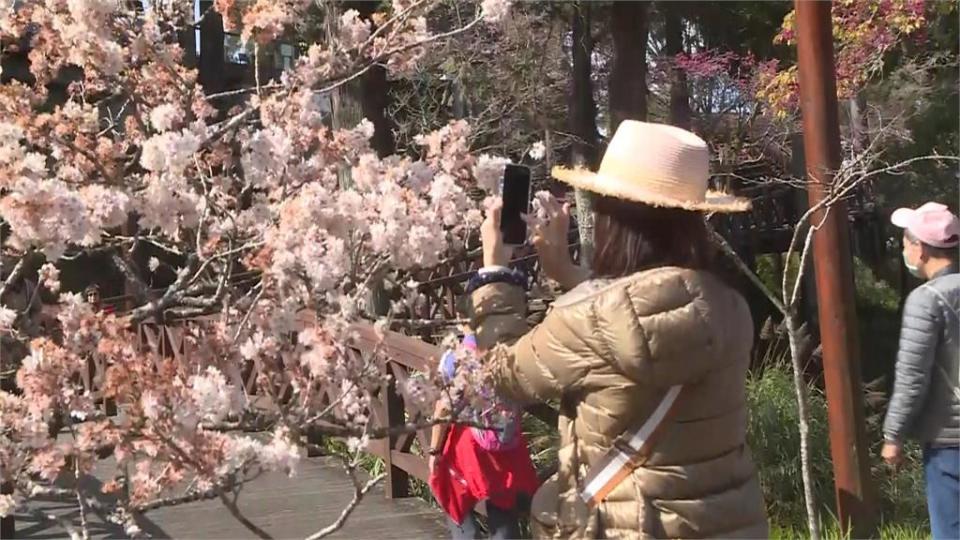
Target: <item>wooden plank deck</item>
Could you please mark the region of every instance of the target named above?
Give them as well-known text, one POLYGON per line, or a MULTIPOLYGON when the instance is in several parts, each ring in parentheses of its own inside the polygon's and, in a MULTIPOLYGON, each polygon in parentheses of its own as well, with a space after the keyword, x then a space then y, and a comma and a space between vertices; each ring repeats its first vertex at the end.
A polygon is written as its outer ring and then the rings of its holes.
MULTIPOLYGON (((321 457, 301 460, 295 479, 279 473, 267 474, 246 484, 238 502, 243 515, 277 539, 304 538, 333 522, 352 497, 352 485, 335 458, 321 457)), ((353 539, 387 539, 442 538, 448 536, 442 513, 418 498, 387 500, 381 484, 369 492, 343 527, 328 538, 353 539)), ((255 538, 253 534, 231 516, 218 500, 208 500, 150 511, 139 520, 141 528, 153 539, 226 539, 255 538)), ((38 517, 26 512, 16 514, 16 538, 41 540, 67 538, 67 531, 51 521, 38 522, 38 517)), ((121 528, 92 513, 87 515, 91 539, 126 538, 121 528)), ((78 523, 79 516, 75 505, 33 501, 29 508, 40 508, 78 523)), ((93 483, 87 492, 93 492, 97 487, 97 479, 89 479, 93 483)))

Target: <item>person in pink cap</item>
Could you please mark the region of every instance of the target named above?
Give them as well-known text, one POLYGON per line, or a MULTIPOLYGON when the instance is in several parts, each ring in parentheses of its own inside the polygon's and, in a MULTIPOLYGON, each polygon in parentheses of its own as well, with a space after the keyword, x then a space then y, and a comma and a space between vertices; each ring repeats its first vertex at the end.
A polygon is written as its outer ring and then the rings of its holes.
POLYGON ((886 462, 895 467, 903 461, 903 441, 913 439, 922 445, 929 514, 933 539, 960 539, 960 380, 960 276, 957 272, 957 255, 960 244, 960 220, 945 205, 929 202, 916 209, 900 208, 892 214, 891 223, 903 229, 903 261, 909 272, 926 282, 911 293, 905 302, 893 391, 884 424, 884 443, 882 455, 886 462))

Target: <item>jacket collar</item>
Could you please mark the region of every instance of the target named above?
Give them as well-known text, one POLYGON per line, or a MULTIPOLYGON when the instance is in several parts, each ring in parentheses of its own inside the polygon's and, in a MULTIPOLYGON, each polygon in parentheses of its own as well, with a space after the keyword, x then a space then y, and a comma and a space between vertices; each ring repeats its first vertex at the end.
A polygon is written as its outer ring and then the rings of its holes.
POLYGON ((951 263, 950 265, 942 269, 931 277, 930 280, 936 279, 950 274, 958 273, 957 263, 951 263))

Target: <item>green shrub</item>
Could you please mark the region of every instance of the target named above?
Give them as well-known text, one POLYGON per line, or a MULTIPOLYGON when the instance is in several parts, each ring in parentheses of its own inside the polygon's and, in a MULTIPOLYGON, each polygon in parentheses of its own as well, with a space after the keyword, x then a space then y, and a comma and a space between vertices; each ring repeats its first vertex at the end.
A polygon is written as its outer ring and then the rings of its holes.
MULTIPOLYGON (((759 470, 770 523, 806 524, 800 457, 799 415, 791 376, 785 367, 774 365, 749 378, 747 384, 747 398, 749 414, 748 442, 759 470)), ((821 392, 811 388, 809 393, 811 410, 810 427, 810 461, 815 484, 815 495, 821 503, 832 501, 832 475, 827 428, 825 400, 821 392)))
MULTIPOLYGON (((749 412, 748 439, 760 476, 773 536, 779 538, 806 538, 806 517, 800 464, 798 414, 790 370, 782 362, 749 377, 747 388, 749 412)), ((872 477, 877 489, 882 538, 915 538, 928 534, 924 488, 919 451, 915 446, 908 446, 906 465, 896 474, 880 462, 879 451, 882 439, 879 422, 867 423, 867 439, 871 449, 872 477)), ((819 504, 826 538, 839 537, 839 528, 831 519, 835 512, 831 463, 825 398, 819 389, 813 387, 809 389, 811 410, 810 427, 810 455, 815 495, 819 504)))

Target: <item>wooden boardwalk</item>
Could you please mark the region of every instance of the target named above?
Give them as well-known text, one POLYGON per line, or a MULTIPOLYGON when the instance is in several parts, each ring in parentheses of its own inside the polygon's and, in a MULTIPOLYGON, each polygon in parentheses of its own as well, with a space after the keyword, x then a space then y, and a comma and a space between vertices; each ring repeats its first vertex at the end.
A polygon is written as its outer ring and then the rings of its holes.
MULTIPOLYGON (((276 539, 305 538, 333 522, 352 497, 353 486, 335 458, 321 457, 301 460, 295 479, 282 474, 264 475, 245 485, 238 501, 243 515, 276 539)), ((443 538, 449 535, 441 512, 418 498, 386 499, 382 484, 369 492, 343 527, 328 538, 353 539, 398 539, 443 538)), ((256 538, 253 534, 231 516, 219 500, 207 500, 149 511, 139 519, 140 526, 148 536, 160 539, 229 539, 256 538)), ((21 512, 16 515, 16 538, 33 539, 60 539, 69 537, 66 530, 50 520, 40 521, 33 513, 21 512)), ((100 516, 89 513, 88 522, 92 539, 125 538, 123 530, 117 525, 107 522, 100 516)), ((28 506, 32 509, 39 508, 78 523, 79 517, 75 504, 34 502, 28 506)), ((93 480, 87 492, 97 492, 97 480, 93 480)))

